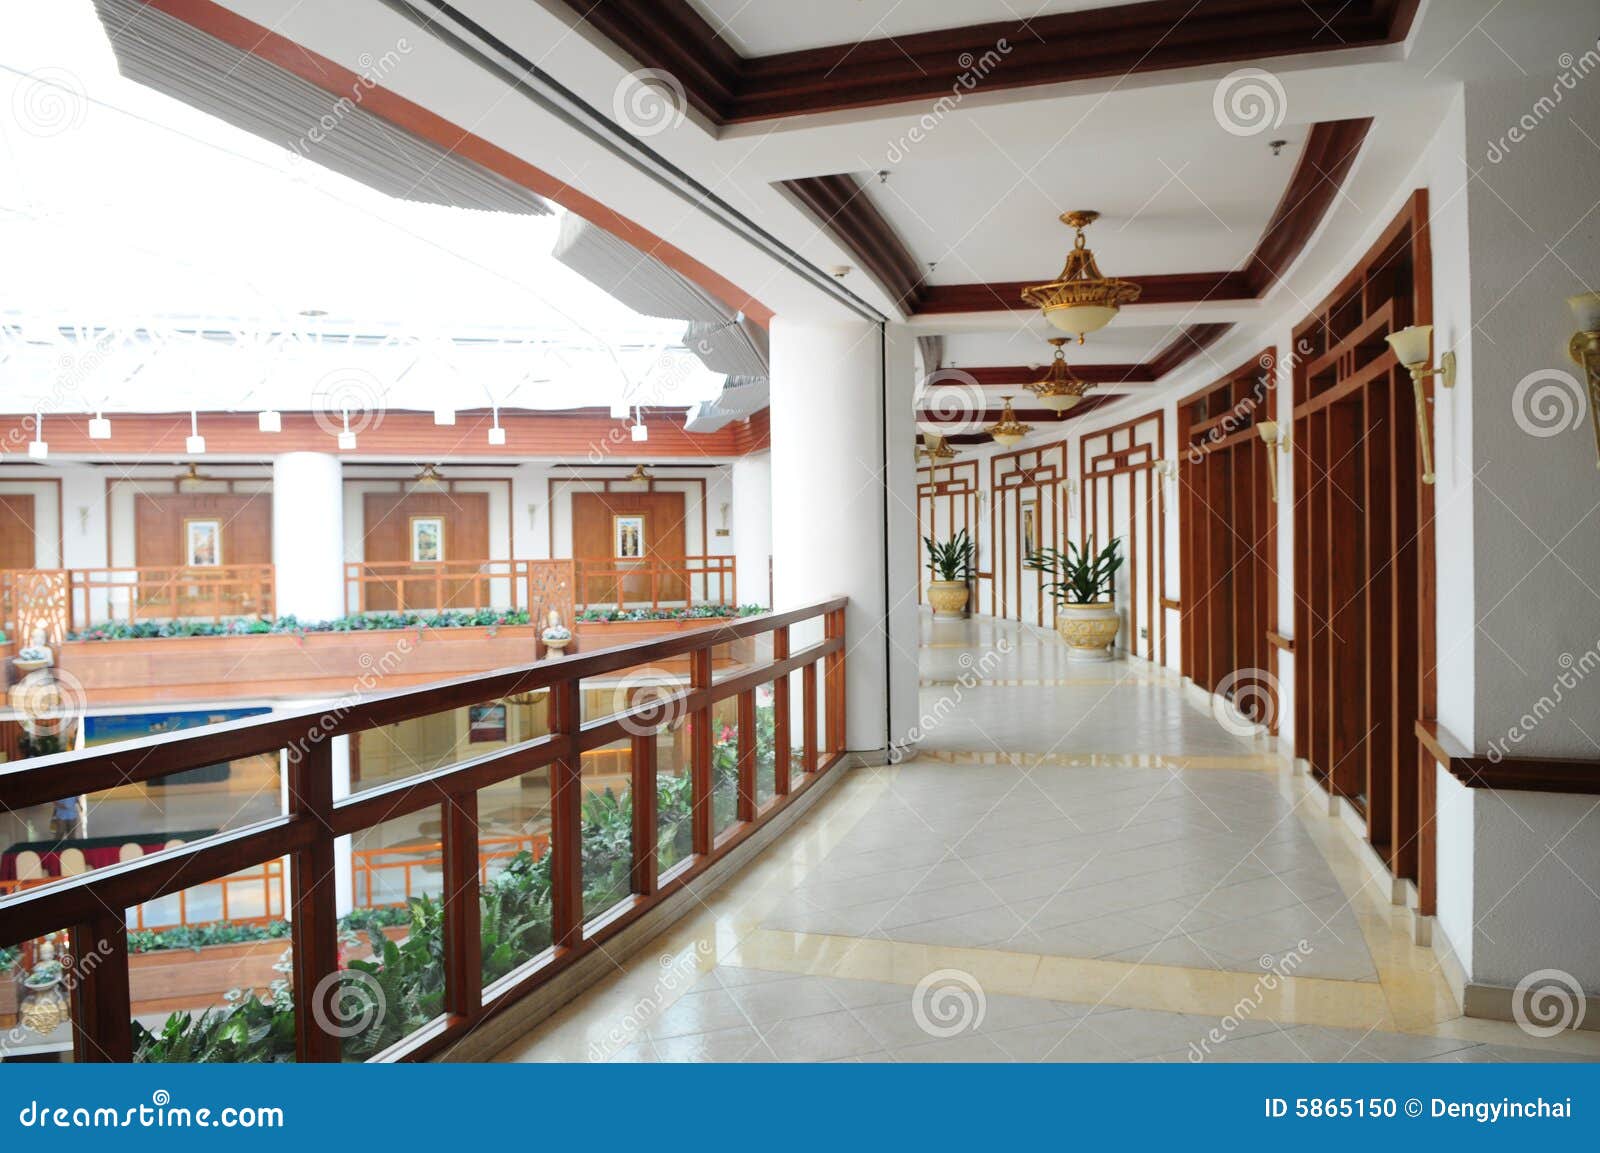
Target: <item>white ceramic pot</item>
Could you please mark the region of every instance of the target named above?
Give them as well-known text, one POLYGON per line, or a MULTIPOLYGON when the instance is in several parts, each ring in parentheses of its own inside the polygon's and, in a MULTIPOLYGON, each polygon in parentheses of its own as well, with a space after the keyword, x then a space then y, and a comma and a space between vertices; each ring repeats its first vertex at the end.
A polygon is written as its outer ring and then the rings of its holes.
POLYGON ((1111 601, 1089 604, 1064 604, 1058 607, 1056 622, 1057 630, 1069 647, 1069 659, 1077 661, 1105 661, 1111 658, 1109 647, 1115 639, 1120 627, 1120 615, 1111 601))

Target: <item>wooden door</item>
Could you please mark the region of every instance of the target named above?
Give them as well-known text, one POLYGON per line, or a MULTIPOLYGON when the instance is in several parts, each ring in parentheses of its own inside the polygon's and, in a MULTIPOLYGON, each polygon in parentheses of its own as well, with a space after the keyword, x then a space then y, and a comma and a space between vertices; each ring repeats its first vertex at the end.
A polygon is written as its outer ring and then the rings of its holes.
POLYGON ((36 565, 35 514, 34 496, 30 494, 0 494, 0 571, 16 569, 33 569, 36 565))
POLYGON ((363 554, 366 565, 362 604, 366 611, 416 611, 483 608, 488 606, 488 582, 482 570, 489 557, 489 514, 487 493, 464 492, 429 492, 385 493, 365 493, 363 554), (415 563, 412 559, 413 520, 437 518, 443 522, 442 559, 439 563, 415 563))
POLYGON ((678 491, 651 491, 643 492, 579 492, 572 495, 572 550, 574 559, 588 563, 578 598, 582 603, 689 603, 689 586, 682 569, 687 544, 685 493, 678 491), (614 518, 620 516, 644 516, 644 557, 637 561, 616 558, 614 518))

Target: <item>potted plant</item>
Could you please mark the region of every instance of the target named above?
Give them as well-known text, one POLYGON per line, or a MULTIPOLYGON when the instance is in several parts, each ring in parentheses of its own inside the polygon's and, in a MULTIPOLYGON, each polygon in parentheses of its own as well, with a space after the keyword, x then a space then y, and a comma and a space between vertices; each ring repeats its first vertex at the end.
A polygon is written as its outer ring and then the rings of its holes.
POLYGON ((965 529, 961 529, 948 541, 942 544, 930 536, 924 538, 931 568, 937 577, 928 584, 928 598, 936 615, 953 616, 963 615, 967 607, 974 552, 974 544, 965 529))
POLYGON ((559 656, 572 640, 571 630, 562 624, 558 612, 552 609, 548 614, 546 625, 540 636, 549 651, 559 656))
POLYGON ((1114 577, 1124 561, 1120 553, 1120 538, 1114 538, 1100 552, 1094 553, 1092 538, 1078 545, 1069 542, 1065 554, 1053 548, 1042 548, 1025 559, 1026 567, 1057 578, 1044 587, 1057 605, 1056 628, 1068 645, 1070 660, 1101 661, 1110 659, 1109 648, 1119 629, 1120 619, 1113 601, 1114 577))
POLYGON ((52 663, 52 652, 47 646, 35 644, 21 648, 13 659, 13 665, 20 677, 24 677, 38 670, 49 667, 52 663))

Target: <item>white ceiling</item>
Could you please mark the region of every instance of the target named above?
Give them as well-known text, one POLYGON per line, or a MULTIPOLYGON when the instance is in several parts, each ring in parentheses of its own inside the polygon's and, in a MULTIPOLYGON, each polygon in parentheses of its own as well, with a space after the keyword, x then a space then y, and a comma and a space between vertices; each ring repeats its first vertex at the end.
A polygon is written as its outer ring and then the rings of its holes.
POLYGON ((1134 0, 808 0, 782 3, 745 0, 689 0, 693 7, 743 56, 764 55, 867 40, 897 37, 944 28, 996 22, 1023 21, 1045 15, 1138 2, 1134 0))

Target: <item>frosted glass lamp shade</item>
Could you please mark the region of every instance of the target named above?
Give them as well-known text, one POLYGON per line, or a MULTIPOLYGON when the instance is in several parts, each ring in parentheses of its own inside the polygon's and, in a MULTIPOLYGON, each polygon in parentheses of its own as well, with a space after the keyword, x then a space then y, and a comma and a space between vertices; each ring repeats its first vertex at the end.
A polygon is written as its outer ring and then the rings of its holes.
POLYGON ((1392 333, 1386 338, 1397 358, 1404 366, 1411 367, 1425 364, 1428 362, 1432 325, 1408 326, 1399 332, 1392 333))

